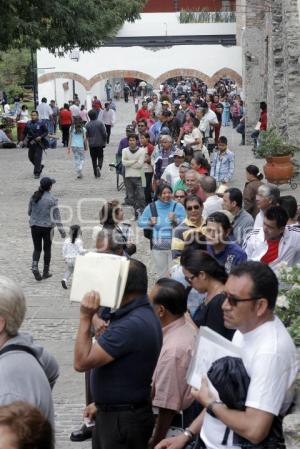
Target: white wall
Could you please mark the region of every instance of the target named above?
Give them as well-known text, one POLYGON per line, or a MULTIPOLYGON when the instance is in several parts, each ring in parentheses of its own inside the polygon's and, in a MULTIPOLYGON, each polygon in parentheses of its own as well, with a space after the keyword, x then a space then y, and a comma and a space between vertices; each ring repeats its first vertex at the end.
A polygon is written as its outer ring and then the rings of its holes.
POLYGON ((105 47, 97 49, 92 53, 80 53, 80 58, 79 62, 73 61, 67 56, 63 57, 56 57, 45 49, 39 50, 37 54, 37 61, 38 67, 55 67, 51 69, 37 71, 39 76, 45 73, 58 72, 71 72, 79 74, 87 79, 91 78, 95 75, 102 72, 114 70, 135 70, 143 72, 155 78, 167 71, 178 68, 195 69, 201 71, 211 77, 219 69, 226 67, 231 68, 241 75, 242 71, 242 51, 239 46, 225 47, 221 45, 192 45, 190 46, 174 46, 170 48, 165 48, 152 50, 141 47, 128 47, 124 48, 116 47, 105 47))
MULTIPOLYGON (((53 67, 53 69, 38 69, 38 76, 55 72, 69 72, 79 74, 88 80, 100 73, 113 70, 132 70, 145 73, 155 79, 166 72, 175 69, 192 69, 197 70, 211 77, 220 69, 229 68, 242 75, 242 52, 241 47, 226 47, 219 45, 198 45, 193 46, 176 46, 152 50, 141 47, 105 47, 97 49, 91 53, 80 53, 79 62, 71 60, 69 56, 61 57, 56 57, 45 49, 39 50, 37 54, 37 67, 53 67)), ((59 105, 72 98, 72 81, 69 80, 69 91, 64 92, 61 85, 68 80, 58 79, 54 82, 39 83, 39 97, 56 98, 59 105)), ((104 99, 104 81, 92 87, 91 93, 104 99)), ((77 81, 75 90, 83 103, 85 99, 85 91, 77 81)))
POLYGON ((120 30, 116 37, 127 37, 150 36, 165 36, 166 34, 169 36, 198 35, 211 35, 232 34, 236 34, 236 23, 194 23, 181 24, 179 21, 179 13, 145 13, 141 15, 141 19, 135 21, 134 23, 126 22, 120 30))

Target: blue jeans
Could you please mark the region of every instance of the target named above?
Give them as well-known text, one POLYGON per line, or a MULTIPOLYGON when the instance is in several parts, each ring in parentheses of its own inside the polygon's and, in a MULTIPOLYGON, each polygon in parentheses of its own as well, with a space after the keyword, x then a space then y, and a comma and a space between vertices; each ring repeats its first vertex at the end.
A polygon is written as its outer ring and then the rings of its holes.
POLYGON ((82 171, 84 163, 85 158, 84 155, 84 148, 78 147, 72 147, 72 149, 74 160, 75 169, 78 175, 81 171, 82 171))

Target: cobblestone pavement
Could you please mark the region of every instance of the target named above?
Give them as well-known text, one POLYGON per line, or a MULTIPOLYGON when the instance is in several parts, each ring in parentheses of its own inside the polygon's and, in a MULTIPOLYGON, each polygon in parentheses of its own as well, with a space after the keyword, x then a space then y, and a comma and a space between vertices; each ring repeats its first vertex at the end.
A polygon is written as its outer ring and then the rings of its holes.
MULTIPOLYGON (((0 224, 1 228, 0 253, 0 273, 11 277, 19 282, 26 294, 28 308, 23 330, 29 331, 36 339, 56 356, 60 364, 61 374, 54 391, 56 422, 57 449, 80 448, 90 448, 90 442, 80 443, 70 443, 69 438, 70 432, 81 424, 82 411, 84 404, 84 376, 74 371, 72 365, 74 338, 78 323, 78 304, 71 305, 69 301, 69 292, 62 289, 60 283, 64 267, 61 252, 62 241, 56 231, 53 248, 52 261, 53 277, 39 283, 35 281, 30 270, 32 250, 32 243, 28 224, 27 207, 29 198, 38 185, 38 181, 33 179, 31 166, 27 159, 27 150, 0 150, 0 224)), ((130 123, 134 115, 133 104, 118 103, 117 122, 113 129, 111 142, 105 151, 105 163, 101 179, 94 179, 90 158, 88 154, 81 181, 75 178, 72 160, 61 147, 54 150, 48 150, 44 160, 45 168, 43 174, 54 177, 57 181, 52 192, 57 196, 67 228, 71 224, 80 223, 84 230, 83 238, 87 247, 91 247, 91 227, 96 225, 101 198, 114 199, 123 199, 124 194, 116 191, 116 181, 114 172, 109 170, 108 163, 112 162, 117 144, 123 135, 126 124, 130 123)), ((236 174, 233 184, 242 188, 244 181, 244 167, 253 161, 252 153, 249 147, 239 147, 239 136, 230 128, 225 128, 224 132, 229 138, 230 148, 236 152, 236 174)), ((148 241, 144 240, 139 232, 140 243, 137 256, 147 264, 151 279, 154 275, 150 260, 148 241)), ((289 192, 289 188, 285 185, 282 191, 289 192)), ((262 166, 262 161, 256 161, 257 165, 262 166)), ((296 192, 299 198, 299 188, 296 192)))

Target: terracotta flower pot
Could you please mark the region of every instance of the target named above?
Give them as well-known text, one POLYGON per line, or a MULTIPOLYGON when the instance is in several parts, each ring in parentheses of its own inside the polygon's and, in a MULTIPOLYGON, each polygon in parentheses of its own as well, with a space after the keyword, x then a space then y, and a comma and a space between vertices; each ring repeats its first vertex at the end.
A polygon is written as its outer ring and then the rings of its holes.
POLYGON ((291 162, 291 155, 286 156, 268 157, 266 159, 267 163, 265 164, 263 168, 265 176, 268 182, 276 184, 286 183, 290 180, 294 173, 294 168, 291 162))

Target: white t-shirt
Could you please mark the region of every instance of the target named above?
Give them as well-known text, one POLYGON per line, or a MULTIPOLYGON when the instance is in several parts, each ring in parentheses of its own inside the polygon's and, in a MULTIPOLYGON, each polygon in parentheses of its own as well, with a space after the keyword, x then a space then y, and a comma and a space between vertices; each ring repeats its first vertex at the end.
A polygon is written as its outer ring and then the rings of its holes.
POLYGON ((80 108, 76 105, 74 104, 70 106, 69 110, 71 111, 72 115, 72 117, 75 117, 80 116, 80 108))
POLYGON ((256 216, 253 228, 254 229, 263 227, 264 217, 264 215, 262 211, 259 211, 257 215, 256 216))
MULTIPOLYGON (((243 361, 248 374, 251 380, 248 390, 246 401, 246 406, 270 413, 275 416, 284 415, 292 402, 294 394, 294 385, 297 374, 297 356, 296 349, 292 340, 286 329, 279 318, 275 317, 274 320, 266 322, 252 331, 244 334, 238 331, 235 332, 232 342, 243 349, 243 361)), ((224 447, 221 443, 223 439, 226 427, 220 420, 214 418, 206 412, 201 432, 201 437, 206 445, 207 449, 224 449, 224 447)), ((240 446, 235 446, 232 444, 233 438, 232 430, 229 435, 228 442, 226 449, 240 449, 240 446)))
POLYGON ((52 109, 49 104, 45 103, 46 102, 41 102, 37 107, 37 111, 39 115, 39 119, 42 120, 49 120, 53 113, 52 109))
POLYGON ((199 140, 200 143, 198 144, 192 145, 192 148, 194 151, 201 150, 202 144, 202 134, 199 128, 193 128, 192 132, 184 135, 184 143, 185 145, 189 145, 196 140, 199 140))
POLYGON ((205 221, 212 213, 221 211, 223 208, 223 199, 217 196, 217 195, 208 196, 204 203, 203 208, 202 216, 205 221))
POLYGON ((175 163, 172 163, 168 165, 164 171, 162 177, 161 175, 161 179, 165 180, 169 185, 173 188, 175 184, 180 178, 179 171, 179 167, 176 166, 175 163))

